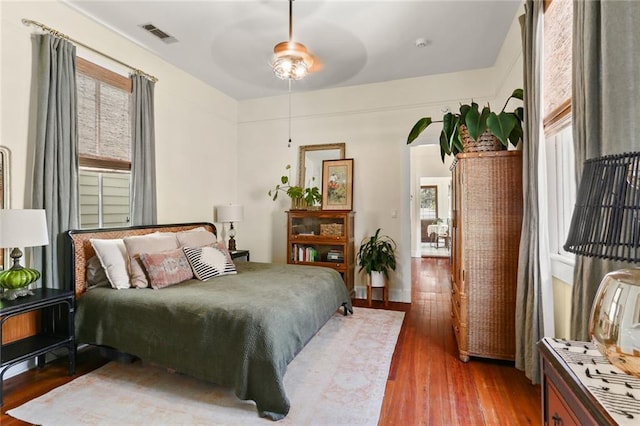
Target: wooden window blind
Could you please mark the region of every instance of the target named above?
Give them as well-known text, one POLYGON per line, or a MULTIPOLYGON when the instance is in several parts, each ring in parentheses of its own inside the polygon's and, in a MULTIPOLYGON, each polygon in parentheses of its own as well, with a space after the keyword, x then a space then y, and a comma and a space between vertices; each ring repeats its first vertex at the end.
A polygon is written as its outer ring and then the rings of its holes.
POLYGON ((77 58, 78 125, 79 139, 79 157, 81 166, 100 169, 117 170, 130 170, 131 154, 131 102, 132 84, 131 79, 120 75, 81 58, 77 58))
POLYGON ((572 19, 573 9, 572 0, 546 0, 544 11, 544 71, 543 94, 543 121, 546 134, 565 126, 570 118, 571 111, 572 55, 572 19))

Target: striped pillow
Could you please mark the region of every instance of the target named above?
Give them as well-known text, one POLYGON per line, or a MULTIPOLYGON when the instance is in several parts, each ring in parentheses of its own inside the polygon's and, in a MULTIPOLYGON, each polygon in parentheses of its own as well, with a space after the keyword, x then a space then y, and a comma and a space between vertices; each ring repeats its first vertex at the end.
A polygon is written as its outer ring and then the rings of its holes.
POLYGON ((196 248, 184 247, 183 249, 196 278, 202 281, 219 276, 237 273, 235 265, 225 253, 224 251, 217 247, 213 246, 206 246, 196 248))

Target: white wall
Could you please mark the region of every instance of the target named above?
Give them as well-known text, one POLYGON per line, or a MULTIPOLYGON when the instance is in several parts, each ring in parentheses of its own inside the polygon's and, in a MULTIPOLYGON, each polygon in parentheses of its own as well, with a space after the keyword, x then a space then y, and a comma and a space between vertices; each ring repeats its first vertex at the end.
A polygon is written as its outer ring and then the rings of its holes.
MULTIPOLYGON (((35 30, 22 24, 21 18, 32 19, 54 28, 88 45, 158 77, 155 88, 156 144, 158 199, 158 219, 160 223, 192 221, 213 221, 213 205, 235 201, 237 190, 236 160, 237 102, 108 29, 83 16, 64 4, 56 1, 43 1, 25 2, 1 1, 0 6, 1 61, 0 74, 0 143, 10 148, 12 155, 12 207, 17 208, 30 205, 30 163, 32 159, 34 131, 30 119, 34 113, 31 85, 32 67, 32 50, 31 35, 35 30)), ((79 54, 87 51, 79 47, 79 54)))
MULTIPOLYGON (((355 238, 357 245, 365 237, 370 235, 379 227, 399 244, 398 269, 391 280, 390 300, 410 302, 410 238, 403 236, 402 221, 409 221, 408 187, 403 182, 409 183, 407 134, 414 122, 427 110, 438 112, 443 103, 455 103, 455 99, 474 93, 481 98, 491 74, 487 70, 470 72, 298 94, 293 94, 293 142, 291 148, 287 148, 287 96, 281 96, 240 102, 238 136, 239 176, 251 176, 251 179, 240 179, 238 190, 244 204, 249 207, 242 232, 251 236, 252 259, 256 260, 284 262, 286 251, 286 216, 283 212, 288 208, 287 199, 274 203, 265 194, 277 181, 285 165, 290 164, 297 169, 298 145, 346 142, 346 158, 354 158, 354 188, 355 238)), ((357 275, 355 284, 358 296, 362 296, 364 279, 357 275)))

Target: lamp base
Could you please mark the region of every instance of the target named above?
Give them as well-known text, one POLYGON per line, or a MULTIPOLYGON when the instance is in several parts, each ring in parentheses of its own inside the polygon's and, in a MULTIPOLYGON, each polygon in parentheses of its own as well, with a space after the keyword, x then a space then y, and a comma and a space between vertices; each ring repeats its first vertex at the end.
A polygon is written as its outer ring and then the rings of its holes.
POLYGON ((629 374, 640 377, 640 268, 617 270, 606 275, 601 282, 593 303, 590 321, 590 334, 599 351, 614 365, 629 374))
POLYGON ((236 251, 236 242, 233 236, 229 238, 228 246, 228 250, 232 251, 236 251))
POLYGON ((34 269, 29 268, 25 268, 18 263, 16 258, 14 260, 13 266, 5 271, 0 272, 0 286, 6 290, 16 290, 21 289, 36 281, 40 278, 40 272, 34 269))
POLYGON ((1 293, 0 294, 0 299, 10 300, 14 300, 20 297, 29 296, 35 294, 27 286, 22 288, 14 289, 8 289, 1 293))

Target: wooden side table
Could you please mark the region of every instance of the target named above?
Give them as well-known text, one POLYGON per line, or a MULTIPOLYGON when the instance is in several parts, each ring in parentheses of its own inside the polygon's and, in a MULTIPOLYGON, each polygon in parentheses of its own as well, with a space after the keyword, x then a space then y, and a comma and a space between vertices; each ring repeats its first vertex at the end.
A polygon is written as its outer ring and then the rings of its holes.
POLYGON ((14 365, 35 357, 39 369, 45 366, 45 354, 59 348, 66 348, 68 352, 70 376, 75 373, 75 356, 76 352, 75 343, 74 317, 75 311, 75 296, 74 291, 42 288, 33 290, 33 295, 18 298, 14 300, 0 300, 0 343, 2 339, 2 326, 10 317, 41 309, 41 324, 40 331, 35 335, 5 344, 0 344, 0 407, 2 403, 3 378, 6 371, 14 365))
POLYGON ((230 251, 231 258, 234 260, 239 259, 243 259, 243 257, 246 262, 250 261, 250 251, 248 250, 232 250, 234 251, 230 251))

